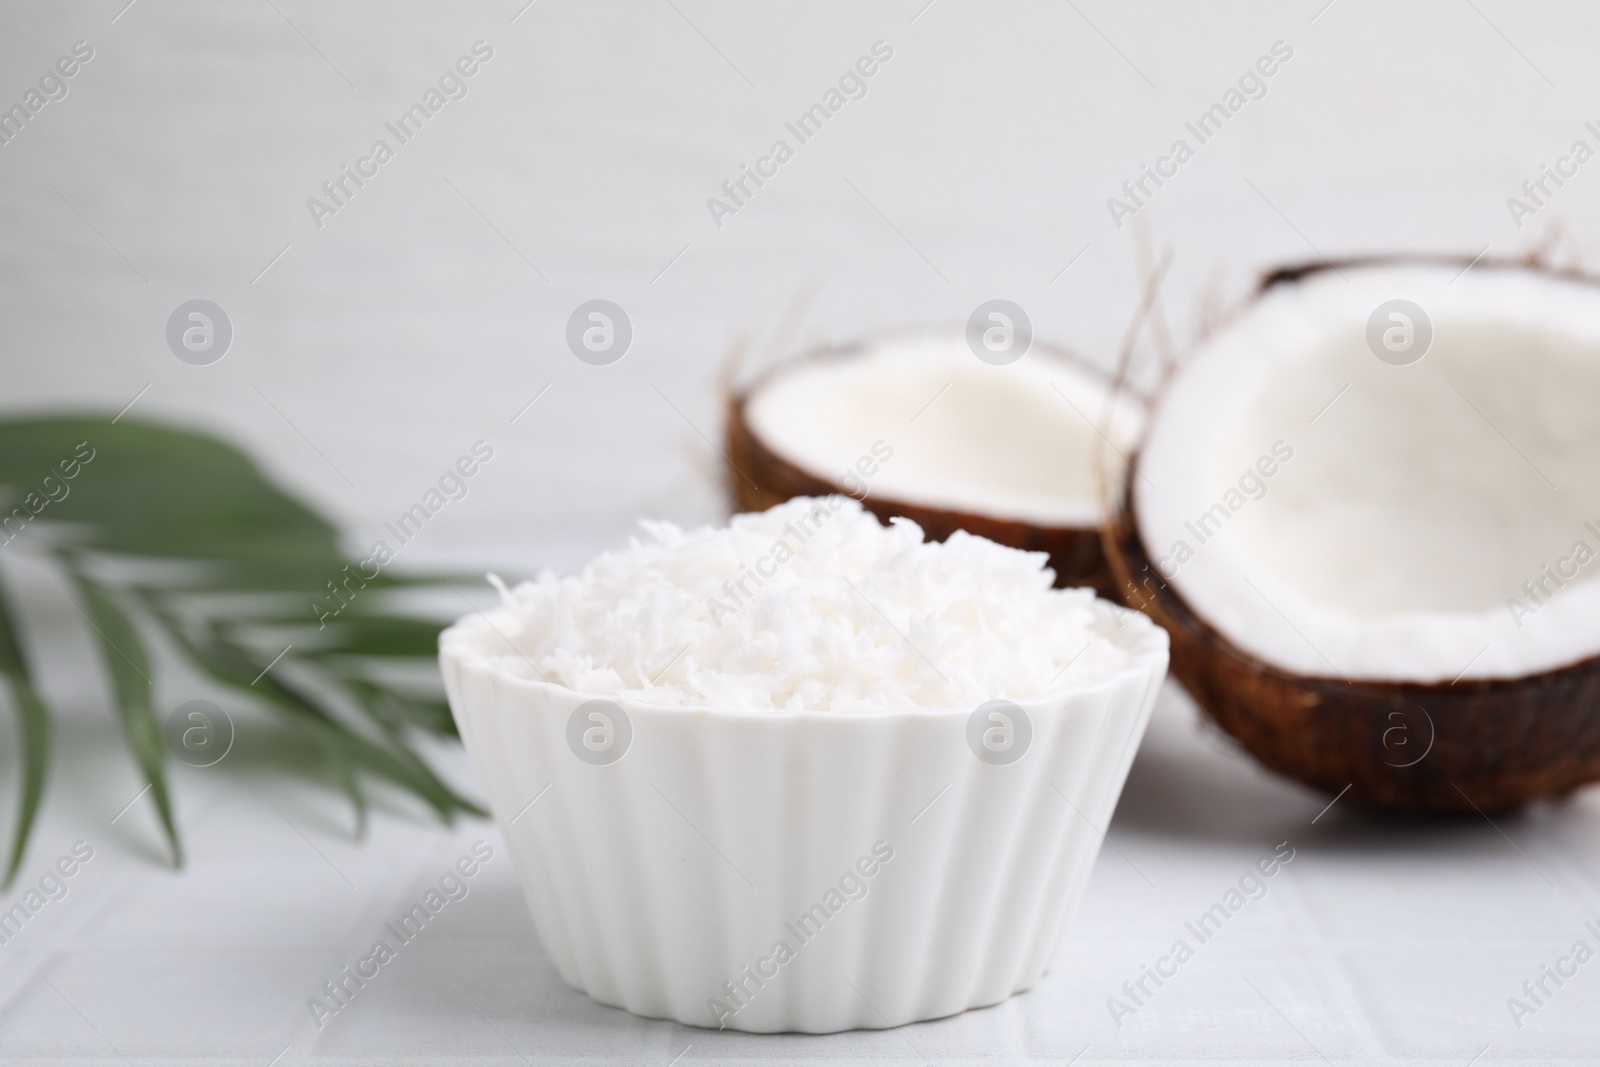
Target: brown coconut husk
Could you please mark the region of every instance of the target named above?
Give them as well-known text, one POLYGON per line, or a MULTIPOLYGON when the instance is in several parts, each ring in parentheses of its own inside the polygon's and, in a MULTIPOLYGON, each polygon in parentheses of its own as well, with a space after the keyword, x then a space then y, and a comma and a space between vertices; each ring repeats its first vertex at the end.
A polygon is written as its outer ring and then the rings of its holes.
MULTIPOLYGON (((1046 526, 965 511, 921 505, 871 492, 854 494, 839 483, 795 465, 767 446, 751 428, 745 414, 748 400, 774 376, 790 369, 795 361, 854 358, 863 352, 868 342, 812 349, 767 370, 742 389, 733 386, 731 376, 725 379, 725 457, 728 463, 727 487, 736 511, 761 511, 798 496, 849 495, 886 524, 893 516, 915 520, 930 540, 943 541, 959 529, 1014 548, 1047 554, 1058 587, 1090 586, 1106 599, 1119 599, 1104 552, 1102 531, 1099 526, 1046 526)), ((1032 349, 1104 378, 1104 373, 1068 350, 1035 341, 1032 349)))
MULTIPOLYGON (((1160 576, 1138 532, 1130 481, 1103 529, 1103 551, 1125 604, 1149 614, 1171 637, 1171 671, 1210 718, 1267 768, 1353 804, 1392 812, 1485 814, 1512 809, 1536 800, 1561 797, 1600 778, 1600 657, 1517 679, 1460 681, 1440 684, 1389 683, 1296 675, 1267 664, 1238 648, 1207 623, 1160 576)), ((1254 298, 1274 286, 1293 284, 1328 269, 1407 262, 1467 266, 1468 257, 1375 256, 1286 267, 1266 273, 1254 298)), ((1539 270, 1566 278, 1595 281, 1572 269, 1549 267, 1537 252, 1522 260, 1479 263, 1485 267, 1539 270)))

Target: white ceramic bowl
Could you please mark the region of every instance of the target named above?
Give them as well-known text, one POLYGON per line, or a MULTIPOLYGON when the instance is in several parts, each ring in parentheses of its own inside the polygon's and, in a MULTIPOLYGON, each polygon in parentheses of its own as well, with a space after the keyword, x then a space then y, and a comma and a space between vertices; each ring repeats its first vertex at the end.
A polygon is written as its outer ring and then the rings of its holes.
POLYGON ((501 669, 484 655, 508 650, 495 628, 511 633, 509 616, 467 616, 441 636, 441 664, 451 707, 516 867, 543 947, 565 981, 603 1004, 691 1025, 768 1032, 890 1027, 995 1003, 1033 984, 1050 965, 1094 862, 1167 665, 1167 635, 1144 617, 1096 600, 1097 628, 1128 652, 1128 666, 1099 685, 1063 688, 998 709, 911 709, 873 713, 741 712, 605 701, 501 669))

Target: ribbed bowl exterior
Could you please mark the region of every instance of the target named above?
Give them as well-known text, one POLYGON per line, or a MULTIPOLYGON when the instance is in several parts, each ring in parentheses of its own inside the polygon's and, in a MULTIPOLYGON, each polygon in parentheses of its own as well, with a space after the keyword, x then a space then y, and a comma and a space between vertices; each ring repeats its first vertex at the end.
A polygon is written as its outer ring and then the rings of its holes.
POLYGON ((1166 635, 1138 616, 1123 624, 1134 663, 1104 684, 1018 701, 1033 731, 1022 757, 1004 766, 984 761, 969 743, 970 709, 871 713, 744 713, 657 707, 619 700, 632 732, 622 758, 602 766, 581 760, 567 739, 574 710, 594 697, 500 671, 478 654, 491 621, 473 616, 445 633, 440 654, 449 701, 517 870, 544 949, 566 982, 602 1003, 645 1016, 757 1032, 820 1032, 897 1026, 995 1003, 1032 985, 1049 967, 1090 872, 1167 666, 1166 635))

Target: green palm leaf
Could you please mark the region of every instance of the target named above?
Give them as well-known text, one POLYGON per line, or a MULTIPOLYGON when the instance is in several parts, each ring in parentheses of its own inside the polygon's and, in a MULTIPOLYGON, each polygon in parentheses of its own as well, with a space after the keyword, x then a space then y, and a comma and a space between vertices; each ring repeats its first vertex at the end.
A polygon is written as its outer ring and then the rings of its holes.
POLYGON ((163 736, 153 709, 151 667, 143 642, 133 622, 102 588, 79 572, 73 571, 78 587, 89 609, 89 619, 100 640, 103 658, 112 681, 115 701, 129 745, 150 786, 160 819, 173 851, 175 864, 182 865, 182 851, 174 821, 164 766, 163 736))
POLYGON ((15 618, 3 581, 0 581, 0 673, 5 676, 17 711, 21 759, 21 789, 17 821, 3 884, 9 885, 20 863, 41 801, 49 753, 50 723, 47 709, 37 694, 17 637, 15 618))
MULTIPOLYGON (((433 662, 441 622, 387 611, 385 597, 397 590, 445 581, 449 576, 406 577, 364 569, 341 549, 334 525, 271 483, 242 451, 202 434, 149 423, 88 417, 0 419, 0 554, 22 552, 43 556, 69 578, 98 641, 112 688, 112 702, 178 862, 183 856, 165 770, 165 736, 156 709, 157 673, 146 634, 158 636, 196 672, 283 720, 323 760, 354 806, 358 835, 365 827, 367 780, 382 780, 410 792, 444 819, 482 810, 439 778, 413 746, 417 734, 453 734, 453 724, 438 692, 420 694, 387 682, 378 666, 433 662)), ((5 880, 15 875, 39 808, 49 754, 50 712, 37 693, 18 639, 20 620, 0 587, 0 669, 17 711, 22 756, 19 810, 5 880)))

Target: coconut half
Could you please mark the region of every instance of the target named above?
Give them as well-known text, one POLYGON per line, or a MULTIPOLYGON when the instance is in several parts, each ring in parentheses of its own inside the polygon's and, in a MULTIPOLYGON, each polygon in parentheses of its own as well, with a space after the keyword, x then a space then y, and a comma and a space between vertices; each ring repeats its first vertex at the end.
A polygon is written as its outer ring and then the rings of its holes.
POLYGON ((1143 429, 1143 404, 1134 395, 1117 391, 1108 377, 1063 351, 1035 343, 1019 361, 998 367, 976 358, 960 331, 888 334, 856 345, 811 352, 779 366, 729 398, 727 433, 730 485, 738 511, 761 511, 791 497, 842 493, 855 497, 884 522, 895 515, 914 519, 934 541, 962 529, 1011 547, 1048 553, 1058 585, 1090 585, 1112 596, 1100 535, 1105 500, 1119 495, 1127 456, 1143 429))
POLYGON ((1173 670, 1212 717, 1268 765, 1302 781, 1371 805, 1410 810, 1495 810, 1600 780, 1600 393, 1600 288, 1589 280, 1520 265, 1385 261, 1277 273, 1256 298, 1196 349, 1157 403, 1127 494, 1128 511, 1110 537, 1125 595, 1163 620, 1173 637, 1173 670))

